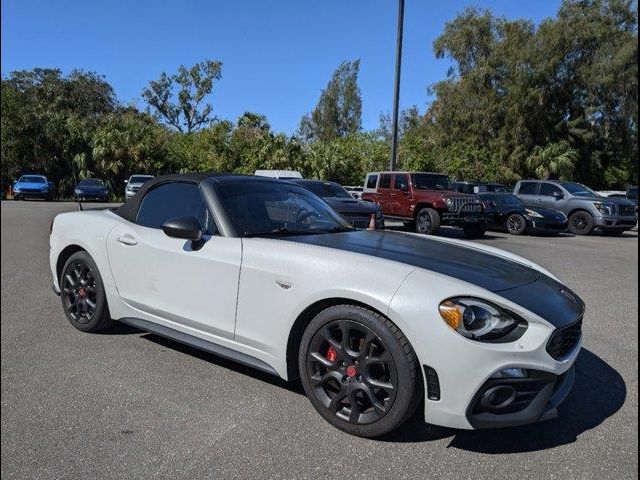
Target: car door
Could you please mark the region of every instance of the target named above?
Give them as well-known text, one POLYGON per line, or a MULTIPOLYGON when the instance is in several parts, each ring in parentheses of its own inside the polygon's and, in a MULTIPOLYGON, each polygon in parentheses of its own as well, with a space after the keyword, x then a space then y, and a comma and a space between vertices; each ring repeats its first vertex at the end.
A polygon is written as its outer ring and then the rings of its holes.
POLYGON ((522 181, 519 186, 518 192, 516 194, 524 203, 530 206, 540 206, 539 187, 539 182, 534 182, 522 181))
POLYGON ((394 176, 392 189, 390 191, 390 210, 392 215, 399 216, 410 216, 409 178, 409 174, 395 174, 394 176))
POLYGON ((241 239, 220 236, 198 185, 193 183, 172 182, 159 185, 146 193, 140 204, 135 223, 122 222, 111 231, 107 239, 107 246, 112 273, 120 296, 133 309, 157 317, 170 324, 174 323, 226 338, 234 338, 237 292, 241 259, 241 239), (166 220, 182 216, 195 216, 203 227, 204 244, 195 250, 190 241, 167 236, 162 229, 162 225, 166 220))
POLYGON ((562 203, 566 194, 560 186, 554 183, 548 182, 540 183, 539 198, 539 205, 545 208, 556 210, 561 209, 562 203))
POLYGON ((391 199, 390 195, 392 175, 387 173, 380 175, 377 192, 378 192, 377 198, 377 202, 381 207, 385 215, 392 215, 390 208, 391 206, 391 199))

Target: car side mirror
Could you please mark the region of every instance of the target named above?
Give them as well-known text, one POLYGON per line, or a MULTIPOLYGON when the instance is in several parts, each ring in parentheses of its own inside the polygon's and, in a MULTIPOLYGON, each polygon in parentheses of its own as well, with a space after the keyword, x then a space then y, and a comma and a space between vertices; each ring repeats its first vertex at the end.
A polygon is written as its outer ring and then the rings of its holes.
POLYGON ((179 217, 170 219, 164 222, 162 226, 163 232, 170 237, 189 240, 195 243, 199 243, 202 239, 202 228, 199 221, 195 217, 189 216, 179 217))
POLYGON ((565 196, 562 192, 556 191, 553 195, 556 200, 560 200, 564 198, 565 196))

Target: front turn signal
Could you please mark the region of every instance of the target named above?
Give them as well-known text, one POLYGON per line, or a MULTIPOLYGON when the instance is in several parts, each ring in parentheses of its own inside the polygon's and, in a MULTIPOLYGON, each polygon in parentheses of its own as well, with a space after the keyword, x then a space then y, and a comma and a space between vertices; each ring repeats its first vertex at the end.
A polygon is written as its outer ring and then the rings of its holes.
POLYGON ((444 301, 439 306, 439 312, 443 320, 452 328, 456 330, 460 327, 462 320, 462 313, 460 308, 456 304, 451 301, 444 301))

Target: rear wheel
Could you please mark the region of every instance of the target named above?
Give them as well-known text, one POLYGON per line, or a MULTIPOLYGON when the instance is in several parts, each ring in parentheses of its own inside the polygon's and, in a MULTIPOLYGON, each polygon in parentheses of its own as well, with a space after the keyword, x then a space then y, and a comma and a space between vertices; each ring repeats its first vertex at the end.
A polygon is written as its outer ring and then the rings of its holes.
POLYGON ((514 235, 520 235, 524 233, 526 229, 526 220, 523 215, 517 214, 512 214, 507 218, 506 223, 506 229, 509 234, 514 235))
POLYGON ((416 215, 415 224, 415 231, 418 233, 431 235, 436 234, 439 229, 440 225, 440 217, 437 211, 431 208, 426 207, 421 209, 420 209, 416 215))
POLYGON ((590 213, 583 211, 579 211, 572 214, 569 218, 569 223, 568 228, 571 233, 575 235, 587 235, 591 233, 594 227, 594 221, 593 217, 590 213))
POLYGON ((103 283, 96 264, 88 253, 84 251, 79 251, 71 256, 64 265, 60 281, 61 297, 63 308, 68 319, 73 326, 79 330, 86 332, 94 332, 104 329, 112 324, 109 314, 103 283))
POLYGON ((361 307, 350 305, 338 305, 327 309, 316 316, 306 329, 301 342, 299 357, 299 367, 301 380, 308 398, 322 417, 336 427, 351 434, 364 437, 376 437, 396 429, 412 415, 419 403, 421 392, 417 360, 409 342, 394 324, 380 315, 361 307))

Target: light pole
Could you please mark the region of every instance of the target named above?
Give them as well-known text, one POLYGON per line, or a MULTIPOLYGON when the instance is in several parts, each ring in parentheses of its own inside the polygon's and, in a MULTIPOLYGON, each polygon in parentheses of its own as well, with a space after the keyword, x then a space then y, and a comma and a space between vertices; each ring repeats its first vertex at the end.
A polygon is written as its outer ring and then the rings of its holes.
POLYGON ((402 45, 403 37, 404 0, 399 0, 398 11, 397 37, 396 54, 395 80, 393 113, 392 124, 392 136, 391 155, 389 165, 389 170, 394 171, 396 167, 397 152, 398 132, 399 98, 401 70, 402 45))

